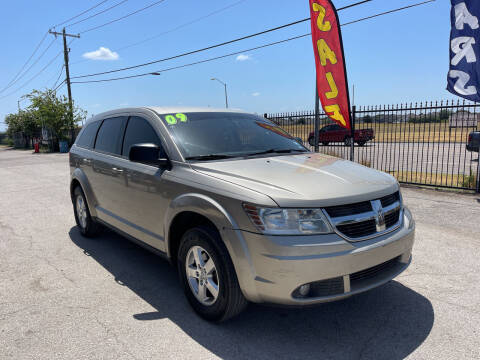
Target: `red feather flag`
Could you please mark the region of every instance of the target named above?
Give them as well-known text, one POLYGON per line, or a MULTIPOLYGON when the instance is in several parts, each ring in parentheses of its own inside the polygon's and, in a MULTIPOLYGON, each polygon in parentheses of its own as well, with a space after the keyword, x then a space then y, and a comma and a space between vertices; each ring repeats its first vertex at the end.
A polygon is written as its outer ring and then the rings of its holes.
POLYGON ((347 129, 351 129, 349 93, 340 26, 336 9, 330 0, 309 0, 310 4, 312 37, 315 56, 317 84, 318 94, 323 108, 326 114, 334 121, 347 129))

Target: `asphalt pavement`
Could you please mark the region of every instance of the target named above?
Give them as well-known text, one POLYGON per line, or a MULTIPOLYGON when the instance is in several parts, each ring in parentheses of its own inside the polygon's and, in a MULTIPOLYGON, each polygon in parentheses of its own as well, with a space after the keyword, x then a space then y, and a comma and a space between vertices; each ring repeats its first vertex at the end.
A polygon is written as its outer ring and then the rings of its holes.
POLYGON ((417 234, 413 262, 409 269, 395 280, 382 287, 346 300, 306 309, 290 309, 251 305, 239 317, 218 326, 199 319, 190 308, 181 291, 175 270, 165 261, 109 231, 96 239, 84 239, 76 229, 68 189, 69 179, 68 154, 33 154, 29 151, 0 150, 0 359, 210 359, 214 358, 243 359, 480 359, 480 196, 410 188, 403 188, 404 199, 416 218, 417 234))

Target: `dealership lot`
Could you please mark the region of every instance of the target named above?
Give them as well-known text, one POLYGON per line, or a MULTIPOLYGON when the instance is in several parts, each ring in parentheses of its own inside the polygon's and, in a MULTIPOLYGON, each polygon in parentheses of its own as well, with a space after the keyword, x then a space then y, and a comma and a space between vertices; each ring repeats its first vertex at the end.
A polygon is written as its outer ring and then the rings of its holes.
POLYGON ((0 359, 152 359, 167 358, 208 359, 212 358, 243 359, 291 358, 334 359, 469 359, 480 358, 480 281, 480 196, 407 188, 403 189, 404 198, 417 220, 417 238, 412 266, 396 280, 376 290, 339 302, 306 309, 286 309, 252 305, 236 319, 221 325, 210 324, 198 318, 189 307, 182 293, 173 268, 166 262, 115 234, 108 232, 97 239, 84 239, 76 229, 68 189, 69 180, 68 155, 58 154, 33 155, 30 151, 0 150, 0 359))

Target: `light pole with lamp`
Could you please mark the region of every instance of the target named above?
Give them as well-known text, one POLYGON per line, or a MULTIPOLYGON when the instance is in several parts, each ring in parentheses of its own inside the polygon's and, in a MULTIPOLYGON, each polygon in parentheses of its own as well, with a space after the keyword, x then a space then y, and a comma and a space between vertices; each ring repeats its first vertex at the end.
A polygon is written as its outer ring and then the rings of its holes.
POLYGON ((227 84, 216 78, 211 78, 211 80, 215 80, 219 82, 224 86, 225 96, 225 100, 226 108, 228 108, 228 101, 227 88, 227 84))

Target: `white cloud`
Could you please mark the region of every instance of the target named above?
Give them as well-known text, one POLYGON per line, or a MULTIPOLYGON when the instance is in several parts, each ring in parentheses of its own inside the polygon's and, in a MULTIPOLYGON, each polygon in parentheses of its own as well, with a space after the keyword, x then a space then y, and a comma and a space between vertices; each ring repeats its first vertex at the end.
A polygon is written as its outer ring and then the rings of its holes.
POLYGON ((252 58, 250 55, 242 54, 241 54, 236 57, 236 61, 243 61, 252 60, 252 58))
POLYGON ((252 93, 252 96, 257 97, 261 95, 260 92, 256 92, 252 93))
POLYGON ((109 61, 116 60, 120 59, 118 53, 114 52, 109 49, 104 47, 100 47, 98 50, 90 52, 84 53, 82 56, 87 59, 94 60, 104 60, 109 61))

